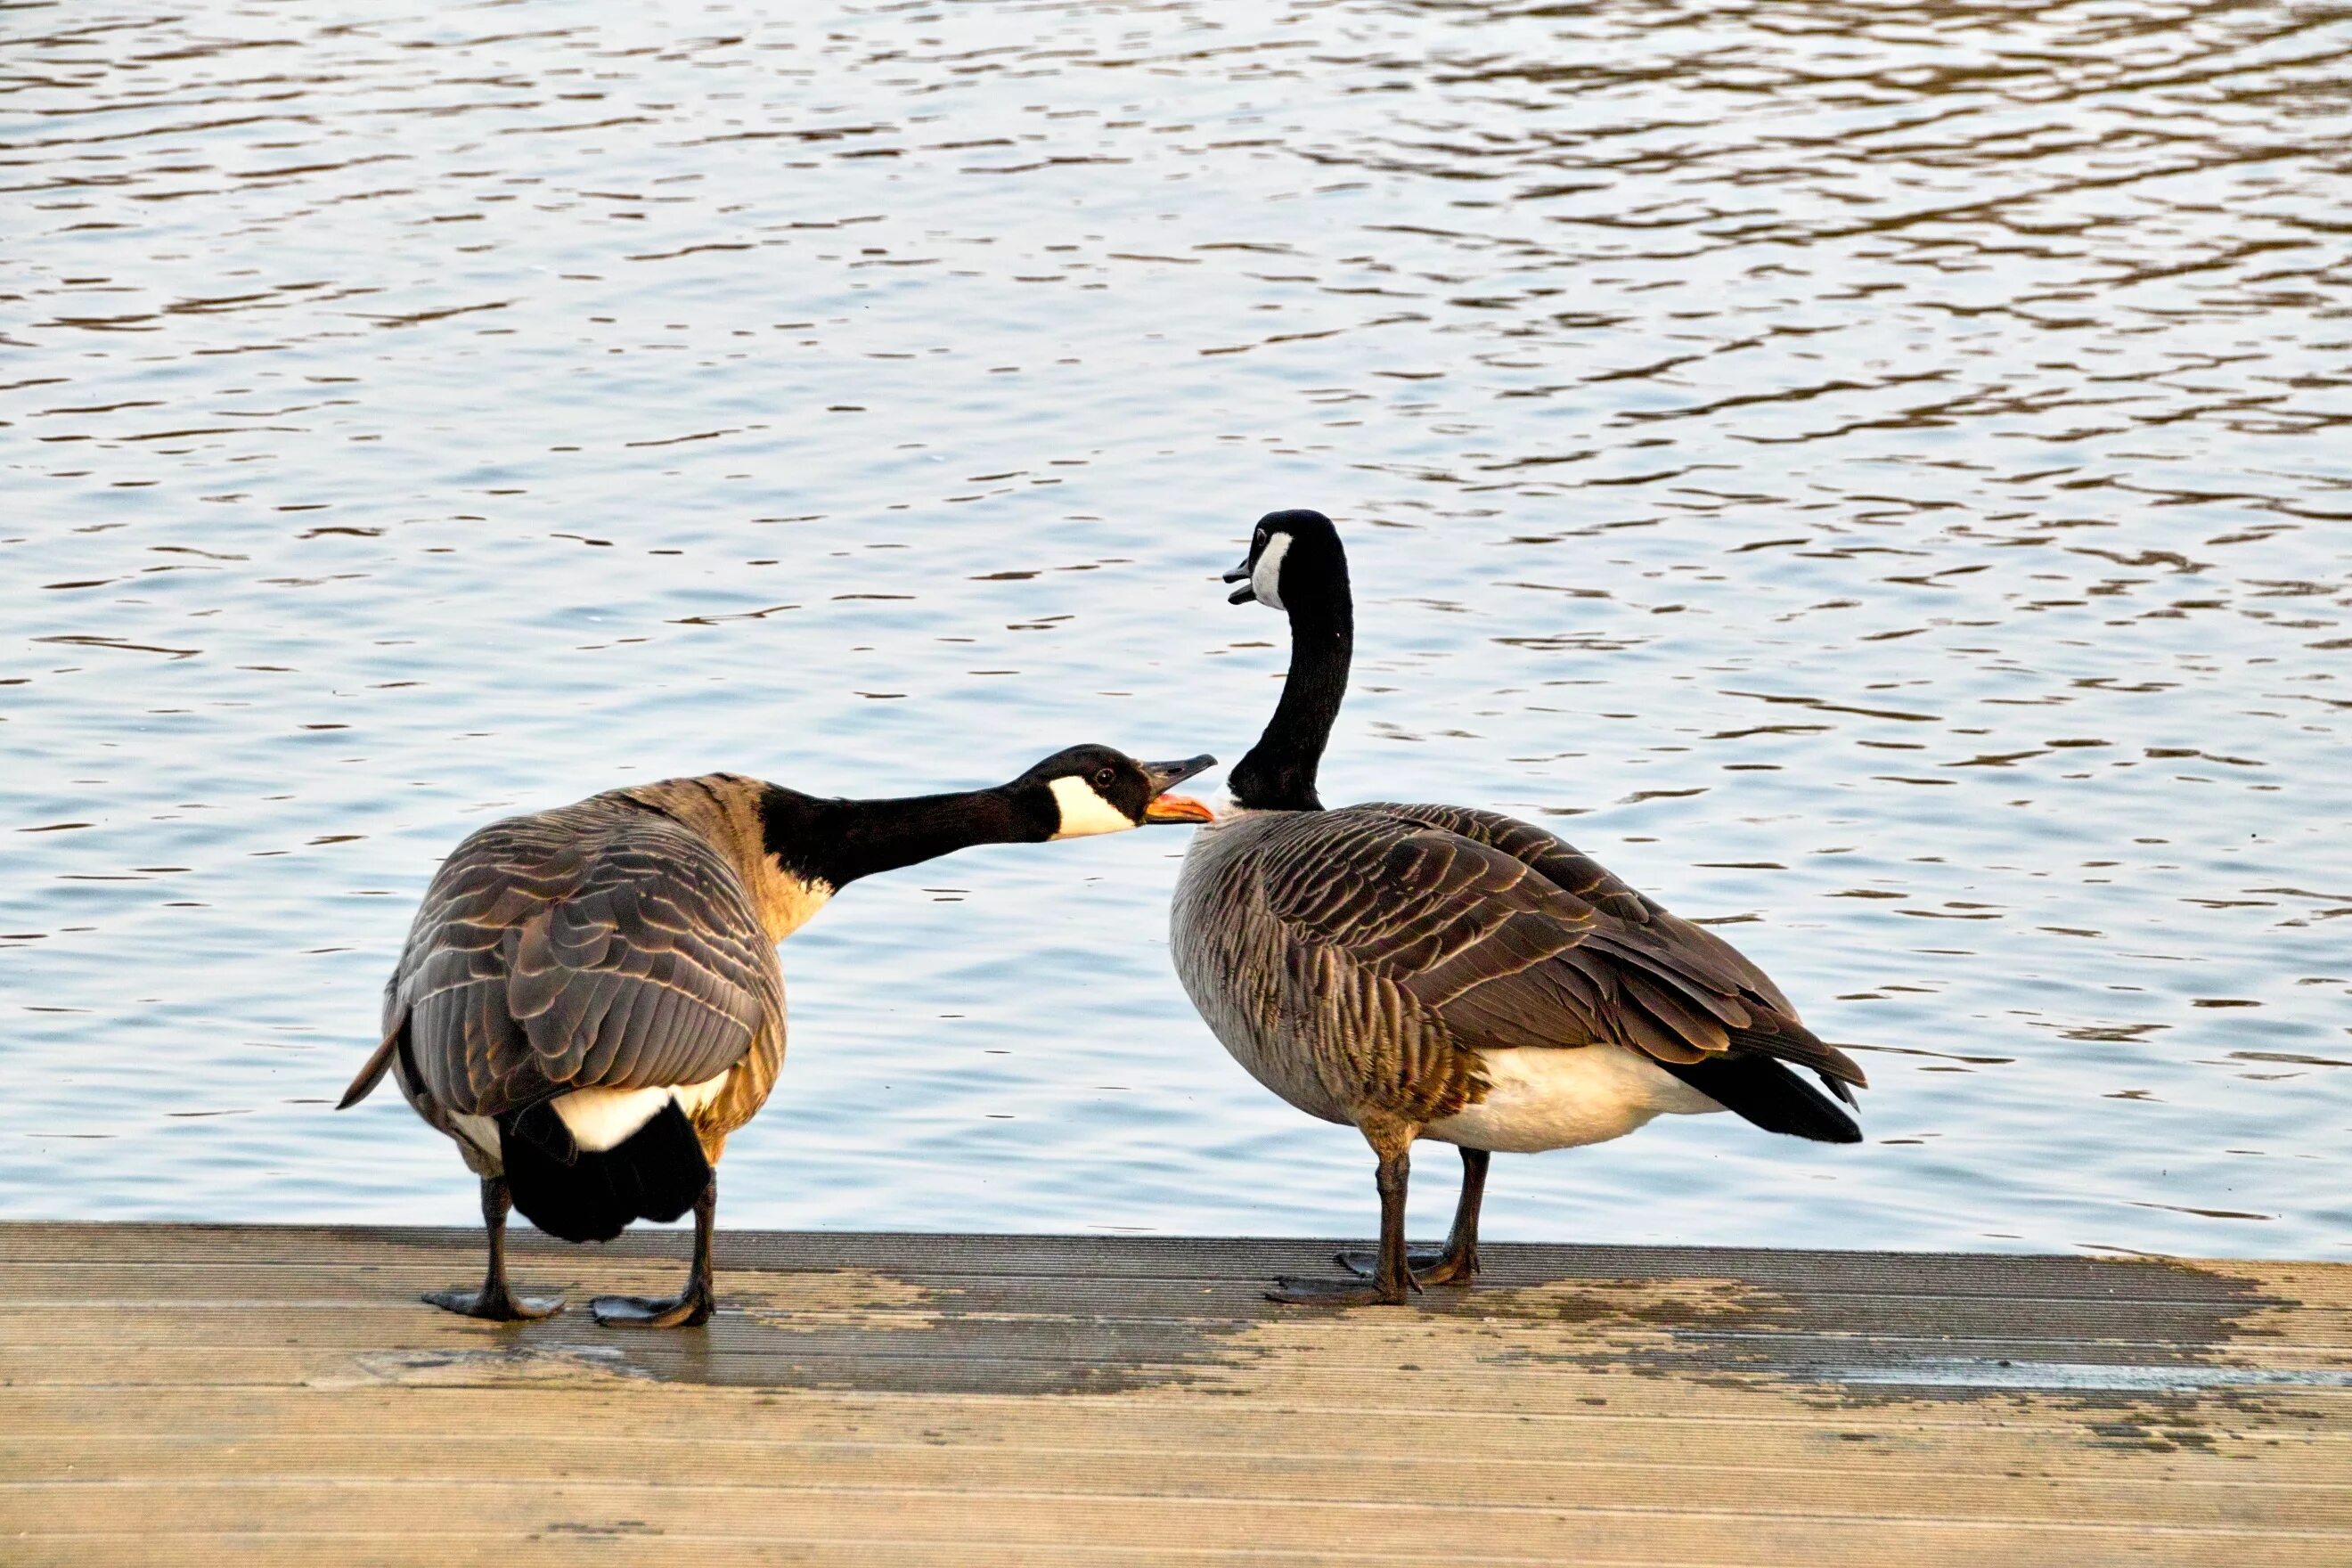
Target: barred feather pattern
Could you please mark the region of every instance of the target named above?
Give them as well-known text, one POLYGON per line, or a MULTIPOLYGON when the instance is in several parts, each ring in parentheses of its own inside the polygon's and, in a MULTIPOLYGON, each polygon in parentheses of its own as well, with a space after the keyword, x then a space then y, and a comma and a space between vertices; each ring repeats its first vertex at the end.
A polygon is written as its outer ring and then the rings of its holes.
POLYGON ((677 818, 617 791, 562 808, 495 823, 465 839, 434 876, 386 994, 386 1034, 406 1021, 407 1043, 397 1066, 402 1089, 424 1119, 471 1146, 453 1127, 454 1117, 491 1117, 585 1087, 627 1089, 698 1084, 734 1070, 725 1089, 694 1116, 697 1131, 714 1160, 727 1133, 751 1120, 772 1089, 784 1053, 785 1002, 776 948, 746 885, 763 872, 677 818))
POLYGON ((1485 1097, 1476 1052, 1500 1048, 1565 1048, 1609 1041, 1669 1064, 1756 1053, 1814 1070, 1838 1093, 1865 1079, 1849 1057, 1812 1035, 1769 977, 1717 935, 1673 915, 1551 834, 1502 815, 1463 807, 1377 803, 1323 812, 1249 812, 1195 834, 1171 912, 1173 958, 1187 992, 1221 1041, 1255 1078, 1299 1109, 1337 1122, 1383 1118, 1426 1125, 1485 1097))

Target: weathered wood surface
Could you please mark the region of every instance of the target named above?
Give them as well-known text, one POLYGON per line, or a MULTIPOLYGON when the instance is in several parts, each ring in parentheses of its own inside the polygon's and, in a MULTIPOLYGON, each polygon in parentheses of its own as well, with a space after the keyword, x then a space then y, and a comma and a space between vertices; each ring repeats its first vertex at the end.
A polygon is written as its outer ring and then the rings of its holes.
POLYGON ((1733 1565, 2352 1564, 2352 1267, 1695 1249, 1494 1246, 1478 1290, 1432 1290, 1410 1309, 1278 1308, 1257 1295, 1274 1272, 1328 1272, 1331 1243, 736 1233, 720 1237, 722 1314, 706 1329, 658 1335, 597 1328, 583 1309, 595 1290, 671 1289, 680 1269, 675 1234, 583 1250, 516 1237, 520 1285, 569 1294, 572 1311, 523 1328, 471 1324, 418 1304, 417 1292, 474 1277, 478 1237, 464 1231, 21 1224, 0 1227, 0 1563, 50 1564, 970 1564, 1435 1563, 1733 1565))

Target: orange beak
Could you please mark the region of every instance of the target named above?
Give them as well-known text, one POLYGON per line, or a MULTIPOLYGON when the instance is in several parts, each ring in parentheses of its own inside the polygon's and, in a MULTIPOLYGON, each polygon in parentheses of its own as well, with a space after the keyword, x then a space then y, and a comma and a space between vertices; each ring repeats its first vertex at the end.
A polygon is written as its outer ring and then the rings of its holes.
POLYGON ((1181 822, 1211 823, 1215 820, 1214 813, 1209 806, 1195 798, 1175 795, 1161 795, 1150 801, 1145 808, 1144 820, 1148 823, 1176 823, 1181 822))

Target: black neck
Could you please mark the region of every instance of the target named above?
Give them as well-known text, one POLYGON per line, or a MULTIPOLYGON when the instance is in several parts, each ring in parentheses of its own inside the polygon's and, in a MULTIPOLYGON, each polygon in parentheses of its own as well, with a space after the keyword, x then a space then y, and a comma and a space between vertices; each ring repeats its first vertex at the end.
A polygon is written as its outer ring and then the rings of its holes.
POLYGON ((1259 741, 1229 774, 1229 788, 1237 805, 1247 810, 1322 810, 1316 788, 1318 767, 1345 694, 1352 656, 1352 602, 1343 563, 1327 579, 1285 591, 1292 637, 1290 662, 1282 696, 1259 741))
POLYGON ((1050 794, 1000 786, 972 792, 878 800, 820 799, 772 784, 761 805, 765 848, 789 871, 805 880, 822 881, 836 890, 861 878, 905 867, 982 844, 1045 841, 1057 829, 1059 818, 1050 794))

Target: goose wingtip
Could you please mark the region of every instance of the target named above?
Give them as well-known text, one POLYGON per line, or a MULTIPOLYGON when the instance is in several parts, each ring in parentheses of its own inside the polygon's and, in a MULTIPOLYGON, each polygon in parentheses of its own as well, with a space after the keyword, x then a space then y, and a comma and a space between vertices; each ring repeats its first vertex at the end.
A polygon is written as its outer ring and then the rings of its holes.
POLYGON ((334 1107, 337 1111, 346 1110, 364 1100, 374 1090, 391 1067, 393 1058, 405 1031, 406 1018, 404 1014, 362 1066, 334 1107))

